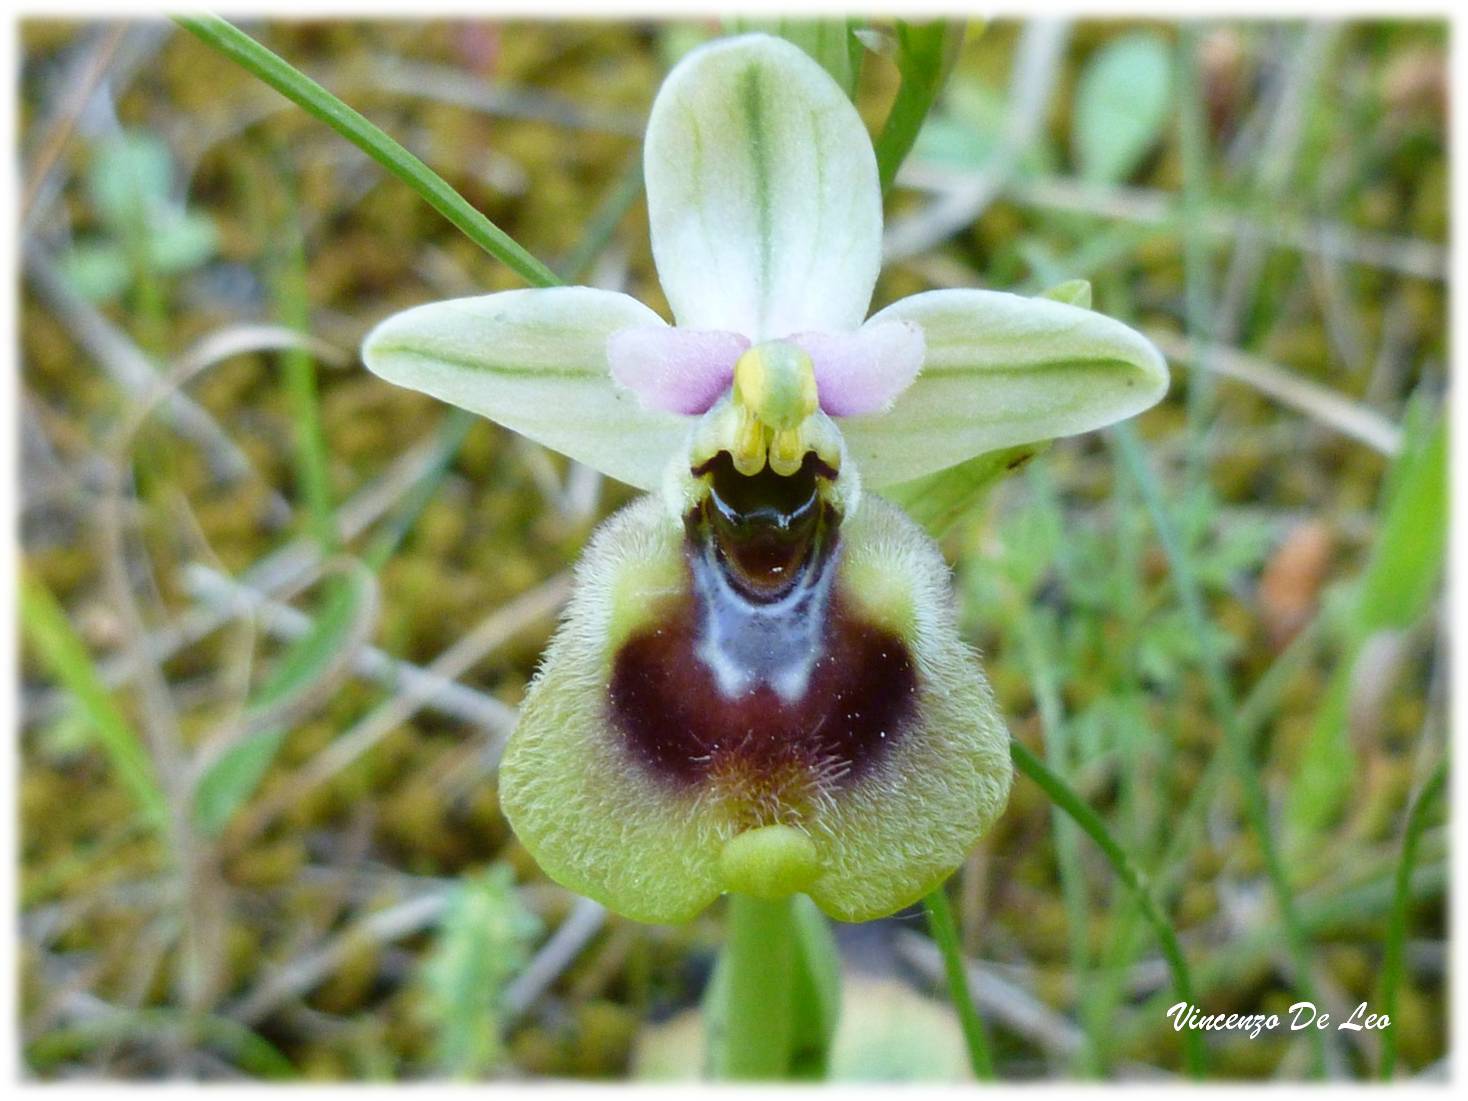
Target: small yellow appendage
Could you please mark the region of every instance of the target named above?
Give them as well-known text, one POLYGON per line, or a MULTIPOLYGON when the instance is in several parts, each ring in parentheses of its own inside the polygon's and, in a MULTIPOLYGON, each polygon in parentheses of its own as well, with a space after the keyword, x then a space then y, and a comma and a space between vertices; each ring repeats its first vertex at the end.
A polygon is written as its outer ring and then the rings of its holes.
POLYGON ((815 844, 805 833, 791 826, 777 824, 748 830, 734 837, 724 845, 720 858, 720 874, 725 889, 770 901, 777 900, 806 889, 818 878, 822 870, 815 844))

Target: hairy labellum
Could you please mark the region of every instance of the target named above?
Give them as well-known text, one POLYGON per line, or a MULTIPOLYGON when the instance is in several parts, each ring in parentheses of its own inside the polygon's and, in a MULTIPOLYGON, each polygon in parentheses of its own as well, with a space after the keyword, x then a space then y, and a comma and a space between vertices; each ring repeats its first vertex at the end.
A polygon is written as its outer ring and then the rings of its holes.
POLYGON ((542 866, 560 881, 642 920, 673 921, 690 917, 725 889, 807 892, 835 917, 861 921, 907 905, 950 873, 1005 802, 1010 774, 1004 731, 973 655, 958 641, 951 615, 946 568, 931 541, 900 512, 869 496, 851 516, 842 516, 837 469, 808 452, 794 474, 739 474, 728 451, 690 469, 699 490, 678 526, 651 498, 625 508, 597 534, 583 561, 571 607, 527 699, 501 773, 505 811, 542 866))

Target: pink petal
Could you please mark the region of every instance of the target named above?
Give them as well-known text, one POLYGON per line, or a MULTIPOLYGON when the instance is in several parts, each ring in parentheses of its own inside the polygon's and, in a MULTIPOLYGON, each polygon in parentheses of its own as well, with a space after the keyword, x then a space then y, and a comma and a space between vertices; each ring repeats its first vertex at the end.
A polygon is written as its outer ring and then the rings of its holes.
POLYGON ((616 381, 634 391, 645 408, 688 414, 704 413, 730 387, 736 360, 750 345, 748 338, 733 332, 653 326, 621 330, 610 335, 607 351, 611 374, 616 381))
POLYGON ((900 393, 912 383, 923 363, 925 345, 922 330, 911 322, 887 321, 868 325, 854 332, 836 333, 813 332, 796 334, 788 338, 807 353, 812 359, 822 409, 831 416, 848 416, 886 411, 900 393))

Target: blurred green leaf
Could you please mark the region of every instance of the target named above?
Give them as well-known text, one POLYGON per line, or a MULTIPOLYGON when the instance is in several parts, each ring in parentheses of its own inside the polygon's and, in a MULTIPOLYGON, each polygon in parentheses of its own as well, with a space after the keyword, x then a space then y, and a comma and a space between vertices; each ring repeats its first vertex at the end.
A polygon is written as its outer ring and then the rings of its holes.
POLYGON ((1439 415, 1431 426, 1420 423, 1427 418, 1421 414, 1408 422, 1403 436, 1405 448, 1394 465, 1386 496, 1380 531, 1362 581, 1358 614, 1362 632, 1408 628, 1424 613, 1435 590, 1446 541, 1448 527, 1446 418, 1439 415))
POLYGON ((953 66, 964 39, 965 25, 962 21, 936 20, 921 23, 898 20, 896 24, 896 63, 902 80, 887 118, 874 144, 883 192, 891 186, 902 163, 911 150, 928 115, 953 66))
POLYGON ((79 294, 91 301, 101 303, 112 301, 122 294, 132 282, 132 266, 126 253, 120 246, 109 242, 78 242, 66 251, 58 258, 61 272, 79 294))
POLYGON ((162 274, 178 274, 200 266, 213 256, 218 246, 218 234, 213 219, 203 214, 181 212, 163 219, 152 227, 148 243, 149 258, 155 270, 162 274))
POLYGON ((107 756, 122 783, 151 822, 160 826, 167 821, 166 800, 142 741, 122 713, 101 678, 83 641, 74 631, 64 611, 43 583, 23 571, 20 583, 20 614, 23 633, 61 685, 73 695, 89 721, 97 743, 107 756))
POLYGON ((284 740, 286 731, 281 728, 253 733, 227 751, 205 772, 196 789, 194 817, 197 827, 207 835, 218 835, 259 786, 284 740))
POLYGON ((1288 804, 1292 846, 1307 846, 1340 815, 1360 779, 1359 760, 1350 736, 1350 706, 1359 662, 1367 640, 1377 632, 1407 630, 1427 611, 1436 588, 1446 542, 1448 510, 1446 418, 1438 414, 1430 426, 1423 423, 1429 418, 1423 407, 1415 407, 1404 432, 1405 447, 1389 473, 1382 506, 1379 532, 1346 619, 1342 649, 1291 784, 1288 804))
POLYGON ((196 268, 214 255, 218 245, 217 229, 209 215, 187 212, 171 195, 175 166, 167 145, 155 135, 139 131, 125 131, 100 141, 94 148, 87 176, 87 191, 92 204, 107 230, 106 234, 77 242, 61 256, 61 269, 80 294, 95 302, 106 302, 115 299, 145 275, 138 270, 141 264, 160 274, 177 274, 196 268))
POLYGON ((1089 310, 1092 304, 1092 286, 1088 279, 1071 279, 1049 288, 1038 296, 1089 310))
POLYGON ((87 176, 87 190, 92 203, 103 220, 119 235, 124 235, 135 222, 150 223, 157 212, 169 208, 174 169, 172 156, 165 142, 156 135, 143 131, 123 131, 104 139, 94 148, 87 176))
POLYGON ((503 1046, 502 998, 506 986, 529 962, 531 944, 541 931, 541 922, 521 903, 510 867, 498 864, 461 882, 448 906, 421 973, 426 999, 422 1008, 433 1031, 434 1062, 443 1073, 462 1078, 478 1077, 492 1070, 502 1060, 503 1046))
POLYGON ((953 168, 978 169, 987 165, 1001 145, 1007 106, 1006 96, 981 80, 971 76, 955 75, 945 92, 943 106, 927 117, 913 149, 921 160, 953 168))
POLYGON ((1348 653, 1335 667, 1317 711, 1311 734, 1290 785, 1287 806, 1288 839, 1291 849, 1296 852, 1313 843, 1314 838, 1337 817, 1358 780, 1356 754, 1349 742, 1348 732, 1349 702, 1359 648, 1353 645, 1348 653))
POLYGON ((1168 47, 1161 35, 1140 30, 1117 38, 1103 46, 1088 62, 1078 83, 1074 99, 1072 149, 1081 177, 1092 183, 1120 183, 1130 176, 1161 135, 1173 108, 1171 59, 1168 47))
POLYGON ((1006 156, 1015 157, 1015 173, 1021 177, 1051 175, 1057 171, 1056 159, 1049 142, 1030 142, 1020 150, 1006 149, 1005 133, 1011 106, 1008 92, 973 74, 955 71, 942 90, 941 103, 936 105, 923 124, 912 152, 919 160, 939 166, 983 172, 992 167, 995 156, 1003 150, 1006 156))

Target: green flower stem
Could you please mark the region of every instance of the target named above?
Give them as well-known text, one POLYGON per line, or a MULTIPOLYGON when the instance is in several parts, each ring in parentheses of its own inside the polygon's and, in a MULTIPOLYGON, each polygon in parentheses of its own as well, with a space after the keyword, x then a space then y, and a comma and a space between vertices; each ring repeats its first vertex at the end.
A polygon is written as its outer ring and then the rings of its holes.
MULTIPOLYGON (((1136 867, 1093 809, 1031 751, 1019 741, 1010 740, 1011 757, 1018 769, 1042 788, 1055 805, 1065 811, 1102 851, 1123 883, 1134 895, 1143 915, 1157 936, 1172 978, 1176 1000, 1194 1003, 1190 971, 1173 928, 1152 897, 1141 870, 1136 867)), ((1200 1079, 1206 1071, 1201 1032, 1186 1029, 1183 1034, 1189 1075, 1200 1079)))
POLYGON ((231 59, 346 138, 403 181, 484 250, 499 259, 534 286, 547 287, 561 284, 553 272, 485 217, 428 166, 351 107, 285 61, 222 18, 207 14, 173 16, 177 23, 212 48, 231 59))
POLYGON ((795 965, 793 896, 777 901, 767 901, 736 893, 729 895, 728 924, 725 948, 727 999, 723 1020, 723 1034, 714 1040, 724 1048, 716 1063, 724 1077, 736 1080, 774 1080, 789 1077, 794 1044, 794 975, 795 965))
POLYGON ((952 1002, 959 1019, 968 1050, 970 1064, 976 1078, 982 1081, 995 1081, 996 1074, 986 1031, 969 988, 966 963, 963 956, 952 908, 944 888, 940 886, 924 898, 924 904, 932 935, 941 953, 952 1002))
MULTIPOLYGON (((1273 834, 1267 799, 1251 749, 1249 732, 1242 724, 1228 681, 1223 659, 1212 644, 1201 587, 1162 496, 1158 482, 1146 462, 1131 426, 1123 423, 1112 430, 1111 438, 1124 466, 1141 491, 1169 565, 1182 607, 1201 649, 1203 670, 1211 708, 1224 733, 1221 751, 1227 754, 1242 785, 1245 815, 1258 842, 1286 934, 1286 940, 1294 965, 1296 990, 1299 1000, 1316 1002, 1310 946, 1299 917, 1292 888, 1273 834)), ((1325 1074, 1324 1032, 1308 1028, 1312 1053, 1312 1073, 1319 1078, 1325 1074)))
POLYGON ((1381 985, 1382 1012, 1393 1022, 1382 1034, 1379 1073, 1380 1079, 1389 1080, 1394 1076, 1397 1058, 1397 1025, 1398 997, 1402 980, 1404 947, 1412 884, 1412 876, 1418 845, 1427 820, 1427 812, 1444 789, 1447 773, 1447 760, 1438 763, 1410 809, 1403 839, 1401 855, 1396 871, 1392 913, 1385 946, 1381 985))

